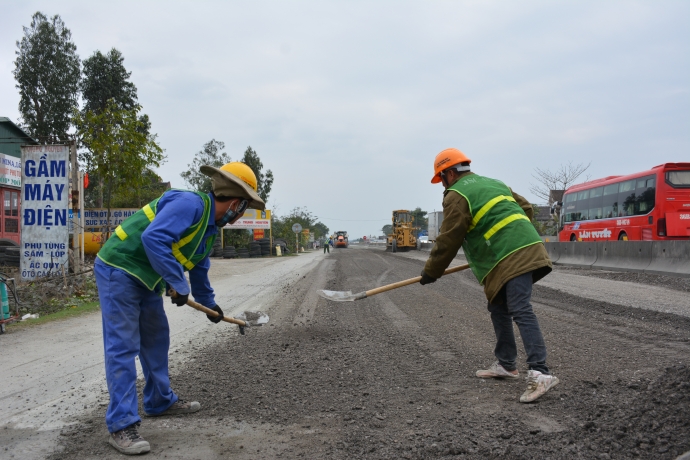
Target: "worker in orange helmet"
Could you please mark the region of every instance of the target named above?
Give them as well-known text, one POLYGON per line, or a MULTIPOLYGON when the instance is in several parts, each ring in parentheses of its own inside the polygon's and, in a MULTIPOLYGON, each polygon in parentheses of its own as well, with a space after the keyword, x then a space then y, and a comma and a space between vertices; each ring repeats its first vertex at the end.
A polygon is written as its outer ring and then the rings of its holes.
POLYGON ((442 183, 445 189, 443 203, 444 216, 439 235, 422 272, 421 285, 433 283, 440 277, 462 247, 472 272, 484 289, 497 341, 494 353, 497 360, 487 369, 478 370, 475 376, 482 378, 519 379, 517 367, 517 348, 512 325, 513 321, 518 325, 527 356, 527 388, 520 398, 521 402, 527 403, 536 400, 560 382, 550 372, 546 364, 546 348, 541 330, 531 304, 532 285, 552 271, 552 264, 540 237, 532 225, 533 209, 529 202, 500 181, 472 173, 470 169, 471 160, 458 149, 450 148, 444 150, 435 157, 433 183, 442 183))

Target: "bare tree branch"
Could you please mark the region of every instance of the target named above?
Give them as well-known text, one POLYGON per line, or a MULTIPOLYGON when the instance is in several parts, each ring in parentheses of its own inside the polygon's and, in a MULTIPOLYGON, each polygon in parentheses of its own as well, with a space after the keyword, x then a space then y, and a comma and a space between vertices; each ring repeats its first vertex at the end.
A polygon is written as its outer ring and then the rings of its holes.
MULTIPOLYGON (((560 165, 557 170, 551 171, 546 169, 536 168, 533 176, 536 181, 529 189, 533 194, 542 199, 544 203, 548 203, 550 199, 552 190, 566 190, 569 186, 574 185, 575 181, 590 167, 591 163, 583 164, 577 164, 569 163, 560 165)), ((590 180, 587 174, 585 181, 590 180)))

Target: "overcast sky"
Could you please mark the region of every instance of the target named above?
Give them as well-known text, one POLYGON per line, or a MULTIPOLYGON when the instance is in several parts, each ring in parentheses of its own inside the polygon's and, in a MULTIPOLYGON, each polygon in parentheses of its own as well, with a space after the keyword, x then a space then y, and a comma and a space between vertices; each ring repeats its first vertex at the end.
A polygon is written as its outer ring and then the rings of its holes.
POLYGON ((0 1, 0 115, 18 121, 18 93, 12 73, 16 44, 35 11, 63 17, 82 59, 114 47, 122 52, 140 101, 169 160, 157 173, 176 187, 186 186, 180 176, 197 151, 210 139, 222 140, 230 157, 239 159, 250 144, 276 178, 267 206, 284 215, 296 206, 305 206, 333 230, 348 230, 352 238, 379 233, 394 209, 441 210, 443 186, 430 184, 434 156, 445 147, 457 147, 471 158, 474 172, 503 180, 517 192, 538 201, 529 191, 534 167, 553 169, 566 162, 590 163, 591 178, 641 171, 664 162, 690 161, 690 1, 362 1, 190 2, 158 1, 0 1))

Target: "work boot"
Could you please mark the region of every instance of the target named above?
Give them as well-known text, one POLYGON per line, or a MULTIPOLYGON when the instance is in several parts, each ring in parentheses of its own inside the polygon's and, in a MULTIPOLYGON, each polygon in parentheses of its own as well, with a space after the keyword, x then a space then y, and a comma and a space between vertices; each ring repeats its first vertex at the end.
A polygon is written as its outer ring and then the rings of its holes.
POLYGON ((525 403, 533 402, 559 383, 559 379, 555 376, 543 374, 539 371, 529 369, 527 379, 527 389, 520 398, 520 402, 525 403))
POLYGON ((139 435, 138 430, 139 423, 135 423, 119 431, 110 434, 109 443, 120 452, 127 455, 134 455, 149 452, 150 450, 150 444, 139 435))
POLYGON ((200 408, 200 403, 195 401, 189 402, 179 399, 174 403, 166 410, 161 413, 157 414, 151 414, 145 412, 145 415, 151 417, 169 415, 175 415, 192 413, 197 412, 200 408))
POLYGON ((480 378, 504 378, 515 379, 519 378, 519 373, 517 370, 511 371, 506 370, 498 361, 495 361, 488 369, 484 370, 478 370, 475 375, 480 378))

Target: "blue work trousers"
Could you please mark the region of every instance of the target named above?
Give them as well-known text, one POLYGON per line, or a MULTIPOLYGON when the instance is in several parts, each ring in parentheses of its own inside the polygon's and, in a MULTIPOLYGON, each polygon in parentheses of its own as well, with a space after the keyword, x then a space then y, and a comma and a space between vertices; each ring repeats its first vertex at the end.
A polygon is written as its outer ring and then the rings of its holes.
POLYGON ((488 305, 497 340, 494 352, 498 361, 506 370, 511 371, 516 369, 517 359, 517 347, 512 322, 516 323, 520 332, 527 356, 527 363, 530 370, 536 370, 546 374, 551 374, 546 364, 547 352, 542 333, 531 304, 532 284, 532 273, 530 272, 514 278, 507 282, 501 295, 505 301, 502 305, 489 303, 488 305))
POLYGON ((145 413, 157 414, 166 410, 179 399, 171 389, 168 371, 169 327, 160 293, 148 290, 142 283, 123 271, 108 265, 97 259, 94 270, 99 293, 102 316, 106 377, 110 400, 106 413, 106 424, 109 432, 113 433, 141 421, 138 412, 135 357, 139 356, 145 379, 143 394, 145 413))

